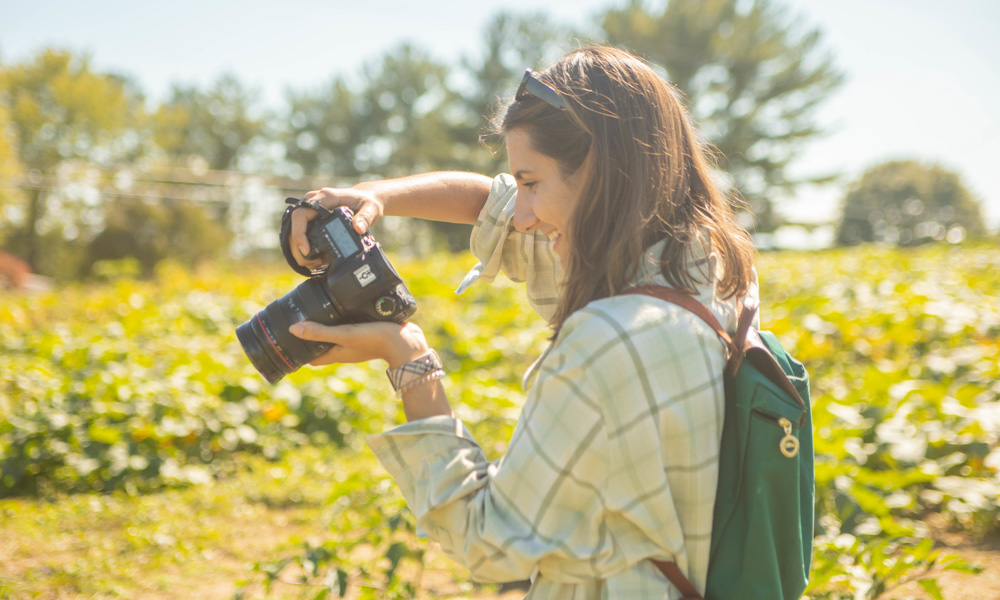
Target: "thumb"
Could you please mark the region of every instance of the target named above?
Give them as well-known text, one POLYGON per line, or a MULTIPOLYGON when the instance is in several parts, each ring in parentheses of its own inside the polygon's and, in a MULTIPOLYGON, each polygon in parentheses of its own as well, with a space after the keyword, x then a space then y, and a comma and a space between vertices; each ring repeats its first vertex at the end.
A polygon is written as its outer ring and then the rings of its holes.
POLYGON ((355 215, 354 220, 354 225, 357 232, 362 233, 366 232, 369 228, 378 218, 378 209, 373 203, 369 203, 362 206, 355 215))

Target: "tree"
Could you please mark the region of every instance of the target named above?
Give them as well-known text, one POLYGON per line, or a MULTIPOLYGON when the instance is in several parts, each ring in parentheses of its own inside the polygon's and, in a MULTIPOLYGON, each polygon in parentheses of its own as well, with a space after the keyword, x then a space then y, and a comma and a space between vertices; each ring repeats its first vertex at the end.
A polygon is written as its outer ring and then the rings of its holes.
POLYGON ((908 160, 885 162, 869 168, 850 188, 844 199, 843 212, 837 235, 837 242, 842 245, 852 245, 864 242, 884 242, 907 246, 933 241, 947 240, 956 243, 970 236, 980 236, 986 233, 979 204, 955 173, 936 165, 927 165, 908 160))
POLYGON ((355 150, 356 166, 365 167, 366 171, 389 177, 436 169, 453 168, 453 141, 449 132, 450 107, 458 98, 445 83, 449 67, 434 60, 426 53, 408 44, 404 44, 363 69, 365 83, 358 108, 367 116, 367 126, 362 144, 355 150))
POLYGON ((664 68, 667 76, 683 93, 683 98, 702 132, 721 154, 720 166, 755 214, 753 229, 768 231, 781 224, 772 207, 772 201, 792 192, 799 184, 829 181, 829 175, 798 179, 790 177, 787 168, 801 146, 821 133, 813 121, 815 109, 843 80, 828 55, 821 54, 819 30, 806 28, 802 23, 787 19, 785 9, 769 0, 670 0, 650 6, 640 0, 632 0, 623 7, 609 10, 603 16, 601 25, 607 42, 627 48, 664 68))
MULTIPOLYGON (((9 111, 0 103, 0 215, 5 205, 17 203, 20 199, 20 189, 18 182, 23 173, 23 168, 16 147, 16 131, 9 119, 9 111)), ((2 232, 0 232, 0 242, 2 242, 2 232)))
POLYGON ((230 232, 217 221, 207 218, 203 207, 193 202, 179 200, 163 203, 151 203, 140 198, 118 197, 109 202, 104 229, 87 243, 80 269, 79 277, 89 277, 95 264, 102 260, 137 259, 143 276, 152 276, 156 265, 164 259, 170 259, 189 266, 204 258, 213 257, 231 238, 230 232))
POLYGON ((450 125, 457 96, 446 86, 448 68, 411 44, 403 44, 364 66, 356 84, 352 86, 342 77, 335 78, 327 89, 314 93, 290 94, 286 155, 310 174, 353 180, 367 176, 388 177, 433 169, 454 168, 453 139, 450 125))
POLYGON ((409 44, 402 44, 365 66, 357 78, 336 77, 328 86, 315 92, 289 93, 289 101, 286 157, 302 167, 304 173, 352 180, 367 176, 392 176, 430 169, 464 169, 490 173, 503 169, 503 157, 481 143, 480 139, 487 129, 486 122, 496 110, 499 98, 511 95, 525 67, 538 67, 545 59, 554 56, 556 42, 565 30, 551 24, 543 13, 520 16, 500 12, 485 29, 486 46, 480 57, 463 59, 451 78, 448 66, 433 59, 427 53, 409 44))
POLYGON ((360 111, 358 94, 352 91, 344 78, 336 77, 327 88, 314 92, 288 92, 288 114, 283 120, 286 128, 281 135, 285 140, 286 158, 296 164, 311 177, 319 177, 332 182, 334 177, 353 178, 361 172, 355 162, 355 149, 362 143, 364 134, 362 119, 357 118, 360 111))
POLYGON ((506 170, 506 157, 501 144, 490 143, 484 144, 482 140, 490 119, 494 118, 503 101, 511 99, 526 68, 538 70, 567 50, 559 45, 571 36, 567 29, 554 23, 543 13, 516 14, 504 11, 493 16, 483 31, 484 46, 480 56, 462 59, 462 66, 471 77, 472 85, 463 95, 465 106, 465 118, 457 124, 456 137, 469 149, 467 157, 468 169, 484 173, 496 173, 506 170))
POLYGON ((207 92, 192 86, 173 84, 168 101, 158 107, 152 118, 154 143, 175 162, 184 163, 199 159, 204 160, 207 168, 221 170, 234 168, 252 140, 263 133, 265 120, 258 92, 246 89, 235 75, 222 75, 207 92))
MULTIPOLYGON (((139 137, 122 135, 135 123, 136 115, 141 114, 141 98, 133 94, 123 78, 94 72, 90 68, 88 59, 61 50, 46 50, 27 62, 0 68, 0 103, 9 113, 10 124, 7 128, 24 168, 41 181, 51 181, 55 176, 55 168, 64 161, 82 159, 98 164, 111 164, 121 155, 133 153, 139 144, 139 137)), ((40 255, 40 233, 38 225, 45 213, 46 185, 40 185, 28 191, 24 223, 19 239, 23 245, 27 262, 37 271, 40 255)))

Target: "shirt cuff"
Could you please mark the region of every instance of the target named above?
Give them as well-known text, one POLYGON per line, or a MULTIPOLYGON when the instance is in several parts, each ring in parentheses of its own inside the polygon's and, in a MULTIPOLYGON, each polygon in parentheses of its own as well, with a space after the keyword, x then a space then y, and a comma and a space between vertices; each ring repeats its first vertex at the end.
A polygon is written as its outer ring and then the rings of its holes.
POLYGON ((515 180, 509 174, 501 174, 494 178, 489 196, 475 223, 470 240, 470 250, 479 261, 465 277, 456 291, 456 294, 461 294, 473 283, 481 277, 486 281, 492 281, 500 271, 504 244, 510 229, 510 224, 514 211, 514 200, 517 189, 515 180))
POLYGON ((397 480, 412 475, 410 468, 435 457, 462 449, 474 448, 481 453, 479 445, 461 420, 447 416, 434 416, 428 418, 412 421, 384 433, 368 436, 365 441, 386 470, 397 480))

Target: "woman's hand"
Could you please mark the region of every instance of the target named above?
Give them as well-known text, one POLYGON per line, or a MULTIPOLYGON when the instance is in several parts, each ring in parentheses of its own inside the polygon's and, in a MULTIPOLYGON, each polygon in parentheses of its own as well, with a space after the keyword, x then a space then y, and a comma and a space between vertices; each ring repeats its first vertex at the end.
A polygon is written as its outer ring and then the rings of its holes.
MULTIPOLYGON (((305 340, 326 342, 337 344, 309 364, 315 365, 362 362, 378 359, 387 360, 390 369, 395 369, 426 354, 429 349, 422 331, 413 323, 374 322, 333 326, 326 326, 313 322, 302 322, 289 327, 291 333, 305 340)), ((454 416, 440 381, 428 381, 428 385, 418 385, 402 394, 403 409, 408 421, 438 416, 454 416)))
POLYGON ((365 362, 375 359, 387 360, 390 368, 396 368, 425 354, 430 349, 422 331, 416 324, 408 322, 403 324, 382 321, 347 325, 325 326, 315 322, 301 322, 290 327, 289 332, 304 340, 332 343, 337 345, 309 363, 316 366, 338 363, 348 363, 365 362))
MULTIPOLYGON (((314 201, 331 210, 339 206, 346 206, 355 212, 353 223, 357 233, 363 233, 382 218, 385 205, 372 192, 356 188, 324 188, 306 193, 304 199, 314 201)), ((309 260, 304 257, 310 250, 306 234, 307 224, 319 214, 311 208, 302 208, 292 212, 292 222, 290 236, 290 244, 293 256, 300 265, 313 269, 322 268, 323 262, 317 259, 309 260)))

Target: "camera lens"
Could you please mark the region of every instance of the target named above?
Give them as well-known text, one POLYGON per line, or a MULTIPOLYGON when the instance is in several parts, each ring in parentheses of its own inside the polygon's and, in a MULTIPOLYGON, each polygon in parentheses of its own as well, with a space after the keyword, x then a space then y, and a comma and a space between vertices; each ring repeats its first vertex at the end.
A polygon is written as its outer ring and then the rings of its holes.
POLYGON ((273 384, 331 348, 333 344, 303 340, 288 332, 289 326, 302 321, 315 321, 329 326, 339 323, 340 315, 330 299, 323 278, 317 277, 308 279, 284 296, 273 302, 236 329, 237 336, 245 352, 254 366, 268 382, 273 384))

